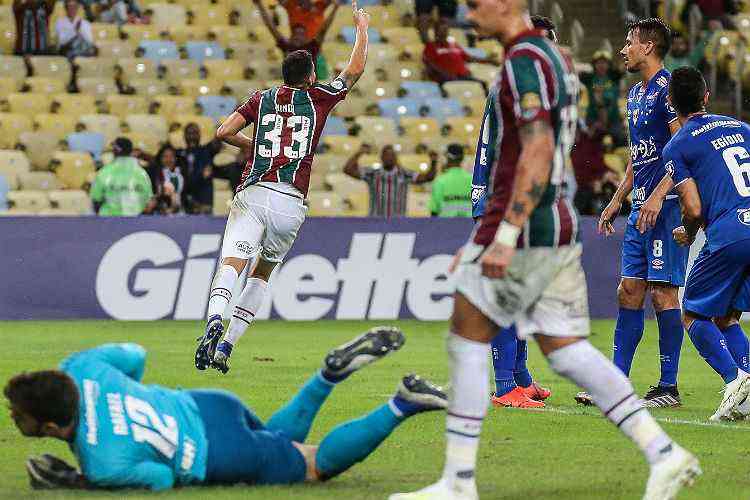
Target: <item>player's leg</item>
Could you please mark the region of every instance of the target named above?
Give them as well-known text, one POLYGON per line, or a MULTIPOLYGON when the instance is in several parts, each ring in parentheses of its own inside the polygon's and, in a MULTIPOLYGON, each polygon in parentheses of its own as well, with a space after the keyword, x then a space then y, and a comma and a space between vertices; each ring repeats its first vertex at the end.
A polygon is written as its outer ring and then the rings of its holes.
MULTIPOLYGON (((510 407, 531 408, 544 407, 543 403, 533 400, 516 384, 515 375, 518 342, 515 327, 511 326, 510 328, 501 328, 491 343, 491 347, 495 384, 495 391, 491 398, 492 404, 501 407, 510 407)), ((526 386, 532 386, 530 382, 526 386)))
POLYGON ((626 226, 622 250, 621 279, 617 292, 618 305, 619 309, 614 335, 613 352, 613 360, 616 366, 628 377, 636 349, 643 335, 644 327, 644 303, 646 291, 647 265, 647 257, 643 242, 644 238, 633 225, 626 226))
POLYGON ((323 363, 323 367, 307 381, 293 399, 271 417, 266 424, 268 429, 282 431, 295 442, 304 443, 306 439, 313 421, 320 408, 336 384, 343 381, 356 371, 383 357, 401 348, 405 340, 403 333, 398 328, 386 327, 375 327, 349 342, 329 352, 323 363))
POLYGON ((524 340, 518 340, 517 345, 516 362, 514 368, 514 378, 517 385, 522 388, 528 397, 536 401, 543 401, 551 396, 551 391, 543 387, 533 379, 527 367, 528 347, 528 342, 524 340))
POLYGON ((742 329, 739 321, 742 314, 740 310, 733 309, 730 313, 722 317, 713 318, 714 322, 720 330, 726 341, 728 349, 738 367, 746 372, 750 372, 750 342, 742 329))

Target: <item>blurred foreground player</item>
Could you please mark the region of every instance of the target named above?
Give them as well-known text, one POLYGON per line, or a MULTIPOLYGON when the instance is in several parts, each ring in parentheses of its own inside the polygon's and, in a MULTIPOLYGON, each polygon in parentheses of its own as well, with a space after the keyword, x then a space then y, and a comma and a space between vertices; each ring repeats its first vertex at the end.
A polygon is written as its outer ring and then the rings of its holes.
POLYGON ((196 369, 204 370, 211 365, 225 374, 229 369, 229 360, 233 347, 243 335, 264 301, 271 273, 289 251, 305 218, 307 210, 304 202, 308 189, 314 152, 329 113, 342 100, 364 72, 367 54, 369 14, 357 8, 356 0, 352 3, 356 37, 349 64, 339 76, 328 84, 317 84, 313 59, 307 51, 295 51, 285 57, 282 68, 285 85, 256 92, 218 128, 217 138, 247 151, 252 151, 233 202, 226 226, 221 253, 221 264, 213 280, 209 298, 206 327, 195 354, 196 369), (225 335, 221 316, 232 298, 232 289, 250 259, 256 259, 255 268, 249 271, 246 285, 234 307, 228 330, 225 335), (239 132, 251 123, 255 125, 254 140, 239 132))
POLYGON ((478 499, 475 474, 480 429, 487 410, 489 344, 500 326, 507 327, 515 323, 520 339, 534 336, 552 369, 592 394, 594 402, 610 420, 642 450, 651 468, 644 499, 651 500, 671 499, 700 472, 697 459, 672 441, 644 408, 626 376, 586 340, 589 330, 586 283, 580 260, 582 247, 573 237, 576 220, 560 192, 565 162, 576 133, 578 80, 570 64, 541 30, 532 30, 526 0, 468 0, 468 17, 482 34, 494 36, 505 46, 506 59, 497 87, 497 111, 502 120, 498 132, 498 154, 493 166, 493 181, 486 212, 462 252, 455 276, 456 291, 448 344, 452 388, 446 424, 446 461, 441 480, 418 492, 392 495, 390 500, 442 499, 478 499))
POLYGON ((380 445, 403 420, 418 413, 446 408, 447 400, 441 389, 415 375, 404 376, 391 400, 364 416, 336 427, 323 440, 319 446, 304 444, 315 416, 334 387, 357 370, 400 348, 405 340, 403 334, 395 328, 375 328, 328 354, 321 370, 314 374, 291 401, 264 423, 232 393, 215 390, 175 390, 140 383, 145 365, 145 350, 136 344, 108 344, 72 355, 61 363, 60 369, 18 374, 7 383, 4 393, 10 404, 12 418, 23 435, 31 437, 51 437, 67 441, 80 466, 80 471, 49 455, 30 459, 26 465, 33 486, 39 488, 143 488, 158 490, 193 484, 287 484, 330 479, 363 460, 380 445))

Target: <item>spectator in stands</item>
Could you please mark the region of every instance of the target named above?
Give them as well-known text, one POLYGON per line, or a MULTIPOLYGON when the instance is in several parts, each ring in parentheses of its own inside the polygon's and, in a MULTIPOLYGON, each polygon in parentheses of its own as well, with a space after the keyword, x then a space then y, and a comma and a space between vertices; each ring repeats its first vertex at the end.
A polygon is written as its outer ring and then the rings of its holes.
POLYGON ((13 9, 16 25, 16 34, 15 55, 42 55, 47 54, 52 50, 50 39, 49 26, 50 18, 54 9, 55 0, 13 0, 13 9))
POLYGON ((664 62, 665 68, 671 72, 680 67, 687 66, 698 68, 703 66, 704 53, 707 39, 697 40, 694 49, 690 52, 688 41, 685 36, 681 34, 677 34, 674 38, 672 44, 669 54, 665 57, 664 62))
POLYGON ((369 215, 387 218, 406 215, 407 207, 408 188, 410 184, 420 184, 432 181, 435 177, 437 168, 437 154, 431 153, 431 165, 428 171, 420 173, 407 170, 399 166, 398 159, 393 146, 389 145, 384 146, 381 151, 381 157, 382 169, 371 166, 360 167, 359 162, 361 156, 370 153, 370 147, 364 144, 346 163, 344 167, 344 173, 354 178, 365 181, 369 188, 370 200, 369 215))
POLYGON ((462 163, 464 156, 464 147, 459 144, 449 144, 446 150, 446 164, 442 173, 433 181, 430 203, 430 212, 433 217, 472 217, 472 202, 471 198, 472 182, 472 174, 462 167, 462 163))
POLYGON ((284 37, 279 31, 261 0, 253 0, 261 15, 262 20, 273 36, 279 49, 286 54, 298 50, 305 50, 309 52, 315 62, 316 77, 319 81, 328 79, 329 73, 328 67, 322 55, 322 44, 339 7, 339 3, 335 3, 328 16, 318 30, 316 35, 312 37, 308 36, 309 28, 304 24, 291 24, 291 37, 284 37))
POLYGON ((172 145, 168 144, 161 147, 154 160, 149 167, 149 174, 153 187, 153 191, 155 196, 154 203, 154 212, 159 213, 177 213, 181 208, 181 200, 186 183, 181 169, 177 162, 177 151, 172 145))
POLYGON ((142 214, 149 206, 152 196, 152 186, 148 174, 132 156, 133 146, 129 139, 120 137, 113 142, 112 149, 115 157, 113 161, 101 168, 98 172, 91 188, 90 194, 95 210, 99 215, 108 216, 134 216, 142 214))
POLYGON ((192 213, 211 213, 213 205, 213 159, 221 148, 221 143, 214 140, 205 145, 201 145, 201 134, 199 126, 192 122, 185 126, 184 131, 185 148, 177 151, 177 156, 183 175, 187 179, 186 186, 183 192, 183 205, 192 213))
POLYGON ((587 87, 589 98, 589 105, 585 116, 586 124, 593 130, 602 130, 610 133, 618 146, 625 145, 626 141, 619 104, 621 88, 621 82, 624 76, 624 72, 613 66, 611 52, 604 50, 598 50, 592 57, 593 72, 580 74, 580 81, 587 87))
POLYGON ((114 23, 121 25, 130 22, 133 17, 139 17, 141 13, 140 8, 136 0, 91 0, 93 10, 96 14, 97 21, 105 23, 114 23))
POLYGON ((477 58, 470 55, 458 43, 448 41, 449 27, 446 21, 440 20, 434 28, 435 40, 427 42, 424 48, 423 57, 427 75, 430 79, 440 84, 450 81, 463 80, 479 81, 485 88, 487 93, 486 83, 479 79, 473 77, 466 64, 472 62, 476 62, 496 65, 500 63, 490 58, 477 58))
POLYGON ((687 0, 682 11, 682 21, 687 27, 689 24, 689 12, 693 5, 698 6, 704 19, 709 20, 719 20, 725 28, 734 29, 734 24, 730 16, 737 14, 739 10, 738 0, 687 0))
POLYGON ((437 7, 439 18, 438 23, 449 25, 456 17, 458 8, 458 4, 457 0, 416 0, 416 4, 417 28, 423 43, 428 43, 429 39, 429 29, 433 22, 433 12, 437 7))
POLYGON ((58 41, 58 53, 72 59, 78 56, 92 56, 96 54, 91 24, 79 14, 80 6, 78 0, 65 0, 65 9, 66 15, 56 21, 55 30, 58 41))
MULTIPOLYGON (((599 215, 602 201, 609 189, 610 185, 616 188, 619 183, 619 175, 608 169, 604 160, 604 139, 606 135, 606 130, 586 128, 585 124, 577 134, 575 145, 571 153, 571 159, 577 188, 573 199, 576 209, 583 215, 599 215)), ((605 205, 609 199, 604 200, 605 205)))

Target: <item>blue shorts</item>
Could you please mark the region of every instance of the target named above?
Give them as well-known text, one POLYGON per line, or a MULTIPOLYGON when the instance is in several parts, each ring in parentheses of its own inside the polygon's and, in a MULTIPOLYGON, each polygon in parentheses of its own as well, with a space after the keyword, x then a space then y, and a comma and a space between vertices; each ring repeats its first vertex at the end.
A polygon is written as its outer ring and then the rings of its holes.
POLYGON ((267 430, 261 420, 232 393, 218 390, 190 390, 186 392, 194 399, 199 409, 205 427, 208 444, 206 483, 221 484, 249 483, 254 484, 286 484, 303 482, 306 477, 306 463, 302 455, 283 432, 267 430))
POLYGON ((718 250, 711 252, 706 243, 694 263, 687 281, 683 297, 683 308, 687 311, 705 317, 720 317, 726 315, 732 309, 747 311, 750 304, 750 240, 743 240, 731 244, 718 250))
POLYGON ((651 282, 665 282, 677 286, 683 286, 685 282, 685 276, 689 253, 689 248, 679 246, 673 239, 672 230, 682 224, 678 200, 666 200, 655 226, 644 234, 640 233, 635 226, 636 213, 632 213, 625 230, 622 252, 621 273, 622 278, 632 278, 641 279, 651 282))

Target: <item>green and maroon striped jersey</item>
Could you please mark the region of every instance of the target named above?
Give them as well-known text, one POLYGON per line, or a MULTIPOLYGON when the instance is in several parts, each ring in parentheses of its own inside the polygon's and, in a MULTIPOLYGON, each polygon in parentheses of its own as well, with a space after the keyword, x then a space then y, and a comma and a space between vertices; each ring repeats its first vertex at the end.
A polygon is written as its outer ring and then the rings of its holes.
POLYGON ((245 118, 247 124, 255 124, 253 153, 246 164, 238 191, 261 181, 287 183, 292 185, 306 196, 308 189, 314 152, 328 116, 335 105, 344 99, 348 91, 344 81, 340 77, 327 84, 316 84, 303 90, 285 85, 256 92, 236 110, 245 118))
POLYGON ((578 240, 577 216, 571 203, 562 195, 560 187, 563 179, 565 165, 576 133, 578 81, 569 59, 563 56, 554 42, 547 39, 543 30, 531 30, 522 33, 505 45, 506 57, 496 85, 495 111, 497 115, 497 133, 490 185, 486 210, 474 238, 475 243, 488 246, 493 240, 498 226, 508 210, 517 172, 517 165, 522 149, 519 132, 522 127, 535 121, 544 121, 552 126, 555 139, 555 149, 549 182, 546 191, 524 227, 518 242, 518 247, 553 247, 572 244, 578 240))

